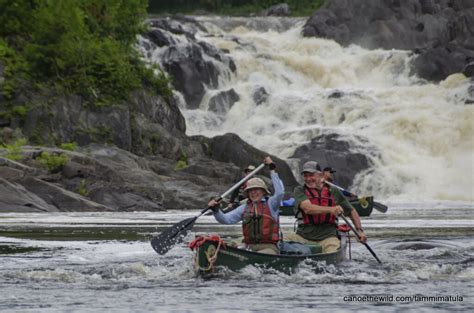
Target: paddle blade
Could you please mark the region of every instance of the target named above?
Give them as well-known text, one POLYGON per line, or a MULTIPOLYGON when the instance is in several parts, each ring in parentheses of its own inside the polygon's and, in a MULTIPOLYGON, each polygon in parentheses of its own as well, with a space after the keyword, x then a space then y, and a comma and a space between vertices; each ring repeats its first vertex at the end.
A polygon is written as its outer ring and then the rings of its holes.
POLYGON ((161 255, 165 254, 175 245, 183 241, 184 237, 187 233, 193 226, 197 218, 198 217, 193 217, 184 220, 176 224, 165 230, 159 234, 153 237, 151 241, 151 245, 156 252, 161 255))
POLYGON ((377 202, 374 201, 374 208, 379 211, 383 213, 387 212, 388 208, 387 206, 381 203, 377 202))

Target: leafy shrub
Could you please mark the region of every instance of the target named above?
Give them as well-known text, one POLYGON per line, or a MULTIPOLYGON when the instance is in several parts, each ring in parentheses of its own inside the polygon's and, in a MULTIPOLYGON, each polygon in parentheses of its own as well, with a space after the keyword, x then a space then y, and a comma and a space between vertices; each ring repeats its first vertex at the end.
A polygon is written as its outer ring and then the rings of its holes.
POLYGON ((78 189, 78 193, 83 196, 86 197, 88 194, 89 193, 86 186, 86 180, 84 179, 83 178, 80 182, 78 189))
POLYGON ((175 166, 176 171, 177 170, 180 170, 188 166, 188 159, 187 154, 183 151, 181 151, 180 159, 177 162, 175 166))
POLYGON ((2 145, 2 147, 6 148, 7 152, 6 158, 7 158, 14 161, 19 161, 23 159, 23 157, 21 153, 21 147, 25 145, 26 145, 27 141, 26 139, 22 138, 16 140, 13 144, 10 144, 2 145))
POLYGON ((144 31, 144 21, 146 17, 147 0, 84 0, 78 1, 70 0, 52 1, 46 0, 24 1, 14 1, 0 0, 0 39, 0 60, 6 64, 5 82, 2 93, 7 97, 12 97, 17 87, 16 78, 23 76, 39 84, 48 84, 66 92, 80 94, 91 104, 109 105, 128 98, 131 91, 141 87, 143 83, 157 87, 156 91, 166 97, 170 92, 166 78, 153 76, 153 69, 145 67, 135 47, 137 34, 144 31))
POLYGON ((57 173, 61 171, 64 166, 68 161, 69 160, 67 156, 63 154, 56 155, 52 155, 49 153, 45 151, 40 155, 37 159, 41 165, 48 169, 49 173, 57 173))
POLYGON ((75 151, 77 147, 77 143, 76 142, 73 142, 69 143, 62 143, 60 146, 60 148, 66 150, 71 151, 75 151))
POLYGON ((186 162, 182 160, 178 160, 175 166, 175 170, 180 170, 186 167, 187 167, 187 163, 186 162))

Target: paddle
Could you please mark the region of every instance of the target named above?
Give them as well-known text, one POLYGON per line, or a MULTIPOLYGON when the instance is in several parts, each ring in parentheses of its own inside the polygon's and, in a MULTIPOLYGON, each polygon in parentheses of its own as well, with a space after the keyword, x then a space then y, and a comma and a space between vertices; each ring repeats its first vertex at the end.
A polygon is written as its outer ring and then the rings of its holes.
MULTIPOLYGON (((374 208, 383 213, 387 212, 388 208, 387 206, 381 203, 374 201, 374 208)), ((323 181, 332 187, 336 188, 342 191, 353 195, 357 197, 359 197, 358 196, 333 183, 326 180, 323 181)))
MULTIPOLYGON (((337 217, 341 217, 345 222, 348 225, 358 238, 360 238, 360 236, 359 234, 354 227, 348 220, 348 219, 341 214, 337 217)), ((377 257, 375 253, 367 243, 361 242, 369 251, 378 262, 379 264, 383 264, 382 263, 378 257, 377 257)))
MULTIPOLYGON (((188 231, 191 230, 196 220, 206 212, 212 208, 208 207, 199 212, 201 213, 194 217, 188 218, 177 223, 152 238, 151 243, 152 247, 157 253, 161 255, 165 254, 175 245, 181 242, 188 231)), ((218 202, 231 193, 243 183, 253 176, 265 166, 265 164, 262 164, 259 166, 229 189, 216 200, 218 202)))

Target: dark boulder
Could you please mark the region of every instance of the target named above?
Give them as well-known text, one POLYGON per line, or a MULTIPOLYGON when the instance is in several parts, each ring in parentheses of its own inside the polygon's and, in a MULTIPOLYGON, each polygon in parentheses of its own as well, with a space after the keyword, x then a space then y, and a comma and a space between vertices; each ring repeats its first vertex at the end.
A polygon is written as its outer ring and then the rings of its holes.
POLYGON ((332 0, 325 3, 306 23, 303 29, 303 36, 313 36, 333 39, 343 45, 357 44, 370 49, 376 48, 413 50, 420 54, 413 62, 414 69, 419 76, 425 79, 439 81, 454 73, 461 72, 466 65, 473 60, 472 43, 474 39, 474 1, 447 1, 415 0, 399 1, 377 0, 368 1, 362 0, 332 0))
MULTIPOLYGON (((172 77, 172 82, 175 89, 183 94, 187 109, 198 109, 203 97, 208 89, 214 89, 218 87, 218 80, 220 75, 229 75, 236 70, 236 66, 233 60, 221 50, 205 42, 197 40, 195 36, 196 32, 203 27, 194 19, 181 16, 176 16, 172 18, 163 18, 153 19, 149 21, 151 29, 145 36, 160 46, 167 46, 159 51, 159 58, 164 70, 172 77), (177 35, 183 35, 187 36, 185 41, 177 35)), ((147 54, 153 54, 149 50, 147 54)), ((152 47, 149 49, 154 49, 157 47, 152 47)))
POLYGON ((463 74, 468 77, 473 77, 474 75, 474 61, 472 61, 463 68, 463 74))
POLYGON ((231 72, 235 72, 236 70, 236 66, 234 62, 230 57, 226 55, 225 51, 222 51, 218 49, 210 44, 202 41, 198 42, 200 48, 201 46, 205 54, 213 58, 219 62, 223 63, 229 68, 231 72))
POLYGON ((162 57, 162 61, 164 68, 173 79, 173 84, 176 89, 182 93, 186 101, 186 106, 191 109, 197 109, 206 91, 205 85, 215 88, 218 84, 218 71, 212 62, 205 60, 202 53, 202 48, 195 44, 191 44, 184 47, 172 46, 167 48, 162 57))
POLYGON ((468 89, 468 94, 466 99, 465 100, 465 104, 474 104, 474 81, 471 77, 471 84, 468 89))
MULTIPOLYGON (((176 44, 176 42, 174 38, 164 31, 156 28, 152 29, 145 34, 146 39, 147 38, 153 43, 159 47, 167 46, 171 45, 176 44)), ((150 48, 152 47, 148 47, 146 48, 150 48)))
POLYGON ((430 49, 426 49, 418 55, 418 56, 413 62, 417 74, 421 77, 436 81, 439 81, 456 72, 463 72, 468 66, 465 61, 469 58, 474 59, 474 52, 466 50, 457 46, 446 46, 430 49))
MULTIPOLYGON (((250 164, 257 166, 261 163, 268 154, 255 148, 243 140, 236 134, 229 133, 224 135, 211 138, 210 139, 202 136, 195 136, 196 140, 200 140, 206 147, 205 149, 210 157, 213 159, 221 162, 232 163, 242 170, 250 164)), ((287 191, 291 191, 297 184, 294 176, 290 168, 286 162, 274 156, 271 156, 273 161, 277 166, 277 170, 285 186, 287 191)), ((268 176, 267 170, 260 172, 268 176)))
POLYGON ((266 102, 268 98, 269 94, 268 93, 264 87, 258 87, 253 91, 252 96, 252 98, 255 104, 258 105, 259 105, 266 102))
POLYGON ((290 8, 289 7, 287 3, 280 3, 282 4, 277 4, 272 6, 265 10, 260 13, 260 15, 265 16, 290 16, 291 14, 290 8))
POLYGON ((195 39, 195 35, 198 30, 197 24, 198 24, 195 20, 191 18, 187 19, 178 18, 174 17, 167 17, 163 18, 152 19, 148 21, 149 25, 153 28, 158 28, 166 31, 172 34, 179 35, 183 35, 187 38, 191 39, 195 39))
POLYGON ((336 170, 335 181, 342 187, 348 188, 353 182, 356 175, 361 172, 371 167, 371 161, 367 155, 377 153, 375 149, 367 146, 361 147, 355 147, 349 142, 343 139, 337 134, 324 134, 312 139, 310 143, 296 149, 295 153, 289 159, 297 159, 298 173, 306 161, 315 161, 319 163, 322 168, 329 166, 336 170), (356 150, 361 152, 350 152, 356 150))
POLYGON ((235 102, 239 101, 240 99, 239 95, 235 92, 236 91, 232 88, 226 91, 222 91, 212 97, 209 101, 209 111, 215 112, 217 114, 224 115, 231 109, 235 102))

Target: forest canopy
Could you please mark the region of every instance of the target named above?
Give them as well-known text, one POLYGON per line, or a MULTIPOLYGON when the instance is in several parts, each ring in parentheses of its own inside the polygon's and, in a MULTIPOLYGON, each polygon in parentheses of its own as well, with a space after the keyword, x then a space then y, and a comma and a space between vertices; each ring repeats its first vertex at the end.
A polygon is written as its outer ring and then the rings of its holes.
POLYGON ((152 85, 163 95, 169 95, 168 82, 163 74, 156 79, 151 69, 146 68, 134 46, 137 40, 136 35, 144 31, 144 21, 147 15, 147 0, 0 0, 0 59, 4 67, 4 80, 1 92, 6 99, 12 98, 24 80, 33 82, 35 86, 54 86, 67 92, 78 94, 96 104, 107 103, 126 99, 132 90, 139 88, 144 83, 152 85))
POLYGON ((324 2, 324 0, 149 0, 149 5, 148 12, 157 14, 170 13, 182 13, 184 14, 198 12, 203 10, 211 13, 234 16, 255 14, 274 5, 281 3, 287 3, 293 16, 311 16, 324 2))

